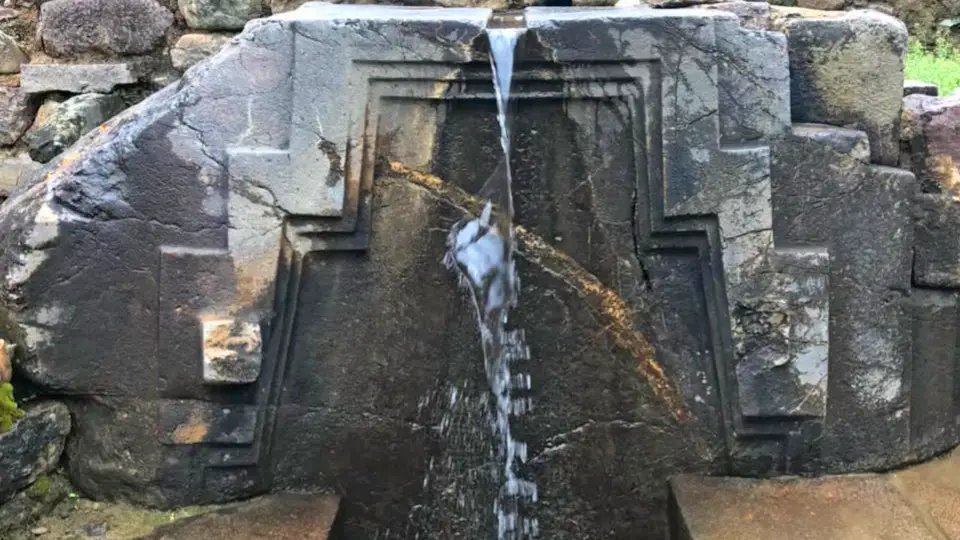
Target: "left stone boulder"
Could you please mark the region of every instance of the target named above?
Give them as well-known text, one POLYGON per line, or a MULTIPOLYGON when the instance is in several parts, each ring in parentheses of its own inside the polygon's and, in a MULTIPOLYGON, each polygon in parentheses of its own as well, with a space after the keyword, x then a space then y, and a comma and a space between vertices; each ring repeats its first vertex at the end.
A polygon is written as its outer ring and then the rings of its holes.
POLYGON ((73 97, 58 105, 54 109, 35 132, 28 134, 25 139, 29 147, 29 154, 34 161, 46 163, 55 157, 81 137, 124 109, 125 105, 120 96, 91 93, 73 97))
POLYGON ((31 484, 41 475, 50 473, 56 466, 64 449, 66 439, 71 427, 71 418, 68 408, 60 402, 45 401, 29 405, 24 408, 24 415, 11 430, 0 435, 0 502, 8 500, 15 495, 17 491, 31 484))
POLYGON ((46 52, 54 56, 73 56, 85 53, 117 54, 121 55, 147 53, 159 45, 167 30, 174 22, 174 15, 154 0, 51 0, 41 5, 38 33, 46 52))
POLYGON ((0 86, 0 147, 14 144, 32 124, 37 105, 33 99, 18 86, 0 86))

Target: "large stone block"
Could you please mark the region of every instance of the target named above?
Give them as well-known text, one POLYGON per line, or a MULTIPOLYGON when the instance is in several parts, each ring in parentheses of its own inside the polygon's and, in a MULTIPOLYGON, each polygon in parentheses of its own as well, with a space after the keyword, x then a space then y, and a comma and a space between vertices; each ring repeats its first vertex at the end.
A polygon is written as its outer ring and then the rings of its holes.
POLYGON ((818 245, 830 252, 830 315, 829 328, 830 362, 825 432, 821 440, 821 466, 829 470, 854 470, 890 466, 910 456, 909 416, 904 413, 909 398, 905 377, 909 364, 911 341, 905 297, 911 286, 913 235, 911 202, 917 190, 913 175, 903 170, 864 164, 861 148, 846 129, 830 136, 831 127, 798 126, 791 137, 778 142, 773 161, 773 205, 778 241, 792 246, 818 245))
POLYGON ((899 131, 903 84, 904 59, 907 45, 907 29, 903 23, 892 17, 873 11, 840 12, 829 16, 785 17, 782 24, 790 49, 791 99, 793 119, 798 122, 821 123, 864 130, 870 138, 872 162, 885 165, 897 165, 899 153, 899 131))
MULTIPOLYGON (((77 429, 68 446, 70 479, 85 493, 161 506, 228 500, 272 489, 337 489, 344 497, 343 535, 350 538, 486 538, 497 528, 490 508, 499 487, 486 472, 500 470, 489 428, 489 394, 472 306, 441 262, 451 223, 480 214, 483 186, 500 162, 499 132, 485 31, 492 11, 315 5, 248 25, 242 35, 172 85, 84 137, 34 186, 18 191, 0 210, 1 321, 23 353, 18 371, 41 388, 70 393, 77 429)), ((869 165, 873 132, 823 125, 790 126, 788 42, 782 34, 740 26, 737 15, 718 10, 534 9, 525 10, 513 78, 513 184, 522 295, 510 323, 523 330, 532 358, 516 368, 532 382, 533 407, 513 428, 529 445, 525 471, 539 483, 540 503, 531 508, 545 538, 574 540, 605 531, 615 539, 664 533, 665 479, 678 472, 766 474, 891 467, 952 439, 928 436, 943 424, 942 388, 912 396, 903 374, 924 378, 946 362, 911 344, 932 334, 933 305, 910 298, 915 184, 910 172, 869 165), (908 402, 930 412, 911 427, 908 402)))
POLYGON ((55 56, 74 56, 90 52, 119 55, 144 54, 159 45, 167 30, 174 22, 173 14, 153 0, 51 0, 41 4, 38 33, 46 52, 55 56))
POLYGON ((21 70, 21 89, 26 93, 66 92, 71 93, 109 92, 118 86, 136 83, 138 79, 136 71, 133 66, 123 63, 115 64, 82 64, 66 65, 44 64, 25 64, 21 70))

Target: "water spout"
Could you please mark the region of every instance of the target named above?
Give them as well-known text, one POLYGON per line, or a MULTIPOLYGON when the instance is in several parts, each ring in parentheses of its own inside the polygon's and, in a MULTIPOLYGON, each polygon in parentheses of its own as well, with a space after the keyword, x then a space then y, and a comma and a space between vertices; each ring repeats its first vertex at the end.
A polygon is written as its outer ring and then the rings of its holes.
POLYGON ((520 287, 514 260, 515 245, 513 223, 512 178, 510 163, 510 131, 508 110, 516 44, 525 30, 523 26, 509 25, 510 17, 501 15, 487 30, 503 157, 502 161, 479 194, 487 199, 487 204, 478 218, 459 223, 450 231, 446 264, 458 274, 462 284, 471 294, 479 327, 487 379, 495 401, 495 413, 492 429, 498 438, 503 465, 500 491, 494 504, 499 540, 530 538, 537 534, 537 522, 535 518, 523 516, 522 503, 537 501, 536 483, 518 477, 517 465, 526 461, 527 446, 512 436, 510 417, 530 409, 528 401, 517 401, 511 396, 514 388, 529 389, 529 376, 512 377, 511 365, 530 358, 522 330, 507 328, 509 311, 516 306, 520 287))

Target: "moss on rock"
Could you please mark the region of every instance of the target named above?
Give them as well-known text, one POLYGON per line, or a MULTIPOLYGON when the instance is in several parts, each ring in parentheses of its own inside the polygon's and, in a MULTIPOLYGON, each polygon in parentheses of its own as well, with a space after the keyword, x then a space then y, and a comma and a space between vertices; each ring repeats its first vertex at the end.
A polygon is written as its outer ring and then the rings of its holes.
POLYGON ((13 388, 12 384, 8 382, 0 383, 0 433, 4 433, 10 431, 16 421, 23 417, 24 413, 18 406, 15 400, 13 388))

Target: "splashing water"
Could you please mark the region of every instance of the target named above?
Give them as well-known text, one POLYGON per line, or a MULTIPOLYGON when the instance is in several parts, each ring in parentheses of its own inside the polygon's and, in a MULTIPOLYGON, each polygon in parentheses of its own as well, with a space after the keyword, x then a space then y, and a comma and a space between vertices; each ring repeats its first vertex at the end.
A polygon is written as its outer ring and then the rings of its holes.
POLYGON ((530 389, 530 377, 525 375, 511 376, 511 364, 530 358, 522 330, 506 329, 509 311, 517 305, 519 285, 514 259, 513 205, 511 188, 509 116, 508 112, 515 46, 524 29, 513 28, 488 29, 495 94, 497 102, 503 160, 481 191, 488 201, 479 218, 460 222, 452 228, 448 240, 447 266, 457 272, 463 286, 471 292, 479 327, 487 379, 496 404, 492 427, 500 442, 500 454, 503 461, 502 484, 494 506, 500 540, 530 538, 537 534, 537 522, 535 518, 523 516, 521 506, 524 501, 537 502, 537 485, 520 477, 517 472, 517 465, 526 461, 527 447, 511 435, 510 415, 520 415, 530 408, 529 400, 516 400, 511 395, 511 389, 530 389))

